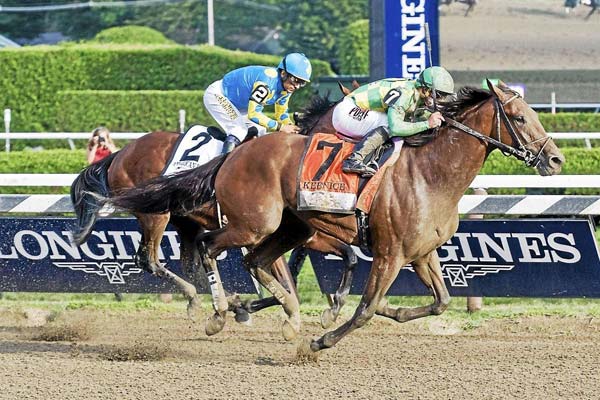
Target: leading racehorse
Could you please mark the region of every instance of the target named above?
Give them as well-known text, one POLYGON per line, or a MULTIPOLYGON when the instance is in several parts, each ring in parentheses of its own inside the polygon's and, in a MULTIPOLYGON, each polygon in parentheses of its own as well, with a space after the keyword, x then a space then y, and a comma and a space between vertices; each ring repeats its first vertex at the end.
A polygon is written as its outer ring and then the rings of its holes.
MULTIPOLYGON (((488 82, 489 89, 462 88, 457 100, 444 107, 446 122, 425 146, 404 148, 397 161, 386 170, 373 202, 369 218, 372 241, 373 263, 362 298, 352 318, 338 328, 313 341, 310 346, 312 352, 331 347, 353 330, 363 326, 376 313, 402 322, 444 312, 450 301, 436 249, 452 237, 458 226, 458 203, 491 151, 497 148, 520 159, 544 176, 560 173, 564 158, 540 123, 537 115, 517 93, 502 84, 497 87, 488 82), (384 296, 402 267, 411 262, 416 273, 432 293, 434 301, 431 305, 412 308, 390 308, 384 300, 384 296)), ((297 299, 286 294, 270 273, 269 264, 286 251, 318 234, 327 235, 345 243, 358 244, 357 222, 354 216, 311 211, 297 211, 297 178, 300 161, 308 138, 296 135, 274 134, 252 141, 227 157, 222 156, 199 168, 185 172, 174 179, 166 178, 155 180, 153 185, 114 198, 114 204, 132 210, 155 210, 168 204, 168 210, 176 214, 189 212, 182 204, 204 204, 193 211, 201 211, 212 203, 216 190, 216 197, 228 219, 228 224, 223 228, 206 233, 202 240, 212 258, 226 249, 244 246, 251 250, 244 260, 246 266, 281 302, 288 316, 283 329, 299 330, 297 299)))

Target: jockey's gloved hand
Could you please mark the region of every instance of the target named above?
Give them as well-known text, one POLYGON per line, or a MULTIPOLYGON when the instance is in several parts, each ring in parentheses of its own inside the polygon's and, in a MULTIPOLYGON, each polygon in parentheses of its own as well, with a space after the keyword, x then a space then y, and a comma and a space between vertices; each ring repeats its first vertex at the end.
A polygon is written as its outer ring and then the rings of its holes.
POLYGON ((225 140, 223 146, 221 154, 226 154, 231 152, 234 148, 240 144, 240 140, 235 136, 233 135, 228 135, 225 140))

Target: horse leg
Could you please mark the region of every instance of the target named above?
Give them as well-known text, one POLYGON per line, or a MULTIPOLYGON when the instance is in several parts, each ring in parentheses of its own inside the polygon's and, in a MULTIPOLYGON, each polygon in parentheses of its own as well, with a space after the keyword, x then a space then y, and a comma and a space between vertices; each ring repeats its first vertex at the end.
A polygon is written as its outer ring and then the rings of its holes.
POLYGON ((180 243, 180 256, 182 272, 189 281, 202 291, 208 291, 209 286, 205 271, 202 267, 202 262, 196 240, 198 234, 204 230, 199 223, 189 218, 171 215, 170 223, 174 225, 179 235, 180 243))
POLYGON ((294 280, 282 284, 273 275, 270 265, 285 252, 303 243, 312 236, 313 232, 311 228, 289 211, 284 211, 281 223, 277 230, 249 253, 244 259, 244 263, 252 275, 268 290, 272 293, 282 306, 288 317, 283 326, 283 335, 286 340, 291 340, 299 333, 300 325, 299 301, 294 289, 294 280))
POLYGON ((384 251, 380 252, 375 256, 364 293, 358 306, 352 318, 333 331, 325 333, 321 338, 312 341, 310 345, 310 349, 315 352, 332 347, 348 334, 357 329, 365 325, 373 316, 378 306, 396 277, 404 263, 404 258, 399 255, 391 253, 389 248, 384 251))
POLYGON ((358 263, 357 256, 351 246, 333 237, 323 233, 319 232, 309 240, 306 247, 325 253, 332 253, 342 257, 345 267, 339 286, 330 304, 330 309, 325 309, 321 315, 321 324, 324 329, 329 328, 337 319, 346 299, 351 287, 354 270, 358 263))
MULTIPOLYGON (((297 297, 298 297, 295 285, 296 285, 297 271, 295 275, 289 267, 283 256, 275 261, 271 266, 271 271, 278 282, 282 283, 285 288, 297 297)), ((273 296, 255 300, 248 300, 241 305, 245 311, 250 314, 275 305, 280 305, 279 301, 273 296)))
MULTIPOLYGON (((307 249, 303 246, 299 246, 294 249, 291 254, 287 266, 291 275, 294 285, 297 285, 297 278, 307 255, 307 249)), ((280 304, 274 296, 256 300, 251 300, 244 303, 245 310, 249 313, 254 313, 263 309, 280 304)), ((285 259, 281 256, 272 266, 275 277, 281 282, 277 275, 277 265, 285 263, 285 259)), ((281 270, 283 267, 279 267, 281 270)))
POLYGON ((207 234, 205 233, 198 236, 198 248, 202 264, 207 276, 211 294, 214 314, 206 320, 205 331, 209 337, 221 331, 225 324, 225 319, 226 313, 230 308, 227 294, 224 289, 220 275, 217 266, 216 258, 209 256, 206 244, 201 240, 207 234))
POLYGON ((425 256, 418 259, 413 262, 414 269, 420 279, 429 289, 435 301, 431 305, 418 307, 400 307, 395 309, 388 306, 386 302, 382 302, 377 310, 377 314, 394 319, 399 322, 404 322, 431 315, 440 315, 446 310, 450 302, 450 297, 443 278, 439 258, 435 250, 425 256))
POLYGON ((138 252, 137 263, 157 276, 169 279, 179 288, 188 301, 188 315, 192 320, 199 303, 195 287, 183 279, 166 268, 159 260, 159 250, 164 231, 169 221, 169 214, 136 214, 142 230, 142 243, 138 252))

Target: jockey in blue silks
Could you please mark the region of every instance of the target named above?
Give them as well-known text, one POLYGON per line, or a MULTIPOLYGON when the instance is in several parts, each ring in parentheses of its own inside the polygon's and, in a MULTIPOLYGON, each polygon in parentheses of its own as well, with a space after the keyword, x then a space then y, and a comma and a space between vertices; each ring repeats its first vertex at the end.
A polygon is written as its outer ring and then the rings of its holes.
POLYGON ((262 66, 249 66, 240 68, 227 73, 222 79, 211 84, 206 90, 203 98, 206 109, 227 134, 222 153, 227 153, 233 150, 239 143, 245 139, 250 127, 255 127, 258 131, 258 137, 273 131, 280 131, 290 133, 297 133, 300 129, 292 123, 288 110, 288 105, 291 95, 297 90, 303 87, 310 81, 312 70, 311 64, 306 56, 300 53, 290 53, 283 58, 277 68, 262 66), (264 106, 274 105, 274 120, 263 114, 264 106))

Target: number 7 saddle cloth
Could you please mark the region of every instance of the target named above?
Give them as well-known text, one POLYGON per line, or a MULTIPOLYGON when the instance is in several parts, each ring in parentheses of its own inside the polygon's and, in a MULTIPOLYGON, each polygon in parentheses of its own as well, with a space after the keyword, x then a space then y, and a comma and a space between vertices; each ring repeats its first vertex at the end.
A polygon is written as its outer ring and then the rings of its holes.
POLYGON ((343 140, 332 134, 316 133, 310 137, 301 160, 298 176, 297 209, 303 211, 319 211, 346 214, 354 214, 357 208, 364 212, 368 213, 377 190, 387 168, 395 162, 399 155, 402 144, 401 140, 394 141, 393 145, 385 147, 384 151, 380 153, 378 159, 369 161, 376 162, 379 166, 377 173, 369 179, 365 179, 356 174, 348 174, 342 171, 342 161, 352 153, 355 144, 343 140))

